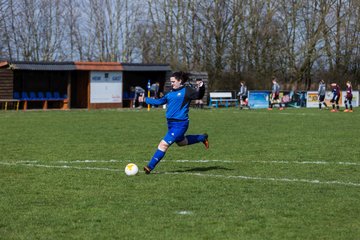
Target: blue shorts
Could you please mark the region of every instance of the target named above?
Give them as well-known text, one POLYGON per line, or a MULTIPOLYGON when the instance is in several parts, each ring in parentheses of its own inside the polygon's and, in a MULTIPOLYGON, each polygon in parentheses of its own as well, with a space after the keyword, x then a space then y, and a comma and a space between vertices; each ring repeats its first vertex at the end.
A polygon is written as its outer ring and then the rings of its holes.
POLYGON ((185 121, 167 121, 168 127, 168 131, 163 140, 170 145, 174 143, 175 142, 180 142, 184 140, 186 131, 187 131, 189 125, 189 121, 187 120, 185 121))

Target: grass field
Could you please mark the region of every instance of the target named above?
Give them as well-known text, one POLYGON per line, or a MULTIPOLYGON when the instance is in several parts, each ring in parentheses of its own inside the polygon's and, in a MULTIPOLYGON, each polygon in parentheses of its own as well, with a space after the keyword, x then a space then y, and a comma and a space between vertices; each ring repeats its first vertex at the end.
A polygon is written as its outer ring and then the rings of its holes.
POLYGON ((125 164, 135 162, 141 170, 152 156, 160 140, 166 132, 164 110, 145 111, 117 110, 89 111, 58 111, 0 112, 0 239, 347 239, 360 239, 360 109, 355 109, 354 113, 332 113, 315 109, 287 109, 283 111, 272 111, 260 110, 242 111, 232 109, 191 110, 189 134, 208 132, 211 149, 205 150, 202 144, 184 147, 172 146, 161 163, 156 168, 157 174, 146 175, 141 171, 137 176, 129 177, 124 174, 125 164))

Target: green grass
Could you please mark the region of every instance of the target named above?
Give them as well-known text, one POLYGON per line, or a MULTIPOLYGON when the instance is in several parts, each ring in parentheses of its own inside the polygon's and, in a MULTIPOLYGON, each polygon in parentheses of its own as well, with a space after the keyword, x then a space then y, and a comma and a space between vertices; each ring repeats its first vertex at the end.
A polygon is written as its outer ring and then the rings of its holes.
POLYGON ((58 111, 0 112, 0 239, 348 239, 360 239, 360 111, 356 108, 354 113, 332 113, 315 109, 288 109, 282 112, 261 110, 242 111, 232 109, 191 110, 189 134, 208 132, 210 141, 210 150, 205 150, 202 144, 184 147, 172 146, 156 169, 158 174, 145 175, 142 171, 135 177, 127 177, 124 173, 125 164, 135 162, 141 169, 152 156, 159 142, 166 132, 166 124, 163 110, 145 111, 115 110, 93 111, 58 111))

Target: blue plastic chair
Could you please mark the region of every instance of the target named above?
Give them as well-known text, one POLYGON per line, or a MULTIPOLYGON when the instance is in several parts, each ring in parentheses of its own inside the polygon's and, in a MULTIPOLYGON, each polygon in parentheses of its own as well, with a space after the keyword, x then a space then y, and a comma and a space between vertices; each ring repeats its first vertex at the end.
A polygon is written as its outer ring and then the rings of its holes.
POLYGON ((35 93, 36 92, 31 91, 30 93, 29 91, 29 96, 31 100, 33 100, 37 99, 37 97, 35 93))
POLYGON ((16 99, 20 99, 21 98, 19 92, 14 92, 13 94, 13 98, 16 99))
POLYGON ((24 100, 29 100, 29 97, 27 93, 28 92, 24 92, 24 90, 21 94, 21 99, 24 100))
POLYGON ((54 99, 61 99, 60 94, 59 92, 54 92, 54 96, 53 94, 54 99))
POLYGON ((66 93, 65 95, 64 93, 63 98, 63 99, 67 99, 68 98, 66 93))
POLYGON ((51 92, 47 92, 45 93, 46 99, 50 100, 53 99, 52 93, 51 92))
POLYGON ((44 100, 45 100, 45 97, 43 92, 38 92, 37 94, 39 99, 44 100))

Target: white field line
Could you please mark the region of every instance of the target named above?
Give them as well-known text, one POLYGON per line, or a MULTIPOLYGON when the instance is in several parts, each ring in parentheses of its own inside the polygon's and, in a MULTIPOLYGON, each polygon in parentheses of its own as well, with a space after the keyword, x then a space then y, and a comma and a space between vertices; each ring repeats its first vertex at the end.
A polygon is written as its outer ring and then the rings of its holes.
MULTIPOLYGON (((297 164, 328 165, 351 165, 360 166, 360 163, 350 162, 337 162, 315 161, 258 161, 252 160, 254 161, 234 160, 162 160, 162 162, 170 162, 183 163, 187 162, 194 163, 209 163, 213 162, 228 163, 253 163, 274 164, 297 164)), ((72 161, 56 161, 59 163, 66 163, 70 164, 75 163, 112 163, 127 162, 131 162, 131 160, 76 160, 72 161)), ((28 162, 30 163, 33 162, 37 162, 35 161, 20 161, 16 163, 28 162)), ((132 162, 141 162, 136 160, 135 160, 132 162)), ((142 161, 147 163, 147 160, 142 161)))
MULTIPOLYGON (((263 177, 243 176, 239 175, 233 176, 235 175, 230 175, 208 174, 197 173, 175 172, 165 172, 162 174, 173 175, 188 175, 204 177, 220 178, 229 179, 252 180, 264 181, 287 182, 295 182, 302 183, 317 184, 338 185, 351 186, 360 187, 360 183, 347 182, 337 181, 325 181, 305 179, 297 179, 283 178, 263 177)), ((111 171, 112 172, 120 172, 120 169, 109 168, 87 167, 78 167, 65 165, 61 166, 52 165, 36 164, 28 163, 30 164, 20 163, 12 163, 0 162, 0 165, 19 166, 33 167, 50 168, 70 169, 85 170, 111 171)))
POLYGON ((110 163, 125 162, 125 160, 75 160, 71 161, 56 161, 59 163, 110 163))
POLYGON ((85 170, 98 170, 107 171, 118 172, 121 170, 117 169, 109 168, 91 167, 80 167, 64 165, 61 166, 53 165, 36 164, 30 163, 14 163, 0 162, 0 165, 5 165, 16 166, 20 165, 21 166, 35 167, 50 168, 70 169, 85 170))
POLYGON ((347 182, 335 181, 322 181, 318 180, 300 179, 280 178, 266 177, 262 177, 242 176, 220 175, 212 174, 192 173, 176 172, 165 172, 165 174, 177 175, 180 174, 190 175, 204 177, 222 178, 229 179, 233 179, 254 180, 265 181, 286 182, 296 182, 305 183, 318 184, 339 185, 353 186, 360 187, 360 183, 347 182))
MULTIPOLYGON (((275 107, 274 110, 269 112, 270 111, 255 111, 257 110, 246 111, 250 114, 266 114, 275 113, 281 115, 289 115, 308 116, 318 116, 323 115, 324 112, 328 112, 326 111, 320 111, 317 113, 312 112, 302 113, 294 112, 298 110, 296 109, 286 109, 284 113, 284 111, 278 111, 277 107, 276 109, 275 107)), ((353 117, 359 117, 360 115, 356 114, 343 114, 353 117)), ((240 110, 238 111, 234 111, 232 112, 236 114, 241 112, 240 110)), ((330 110, 327 111, 330 112, 330 110)), ((341 115, 341 110, 340 113, 341 115)))
MULTIPOLYGON (((273 112, 274 112, 280 115, 290 115, 307 116, 318 116, 322 114, 320 113, 301 113, 289 112, 277 111, 279 112, 275 111, 279 109, 275 108, 274 111, 268 112, 260 112, 256 111, 252 110, 254 111, 248 111, 252 113, 250 114, 269 114, 273 112)), ((233 113, 240 113, 240 111, 233 111, 233 113)))
POLYGON ((183 211, 177 211, 176 214, 183 215, 191 215, 194 213, 191 211, 181 210, 183 211))

